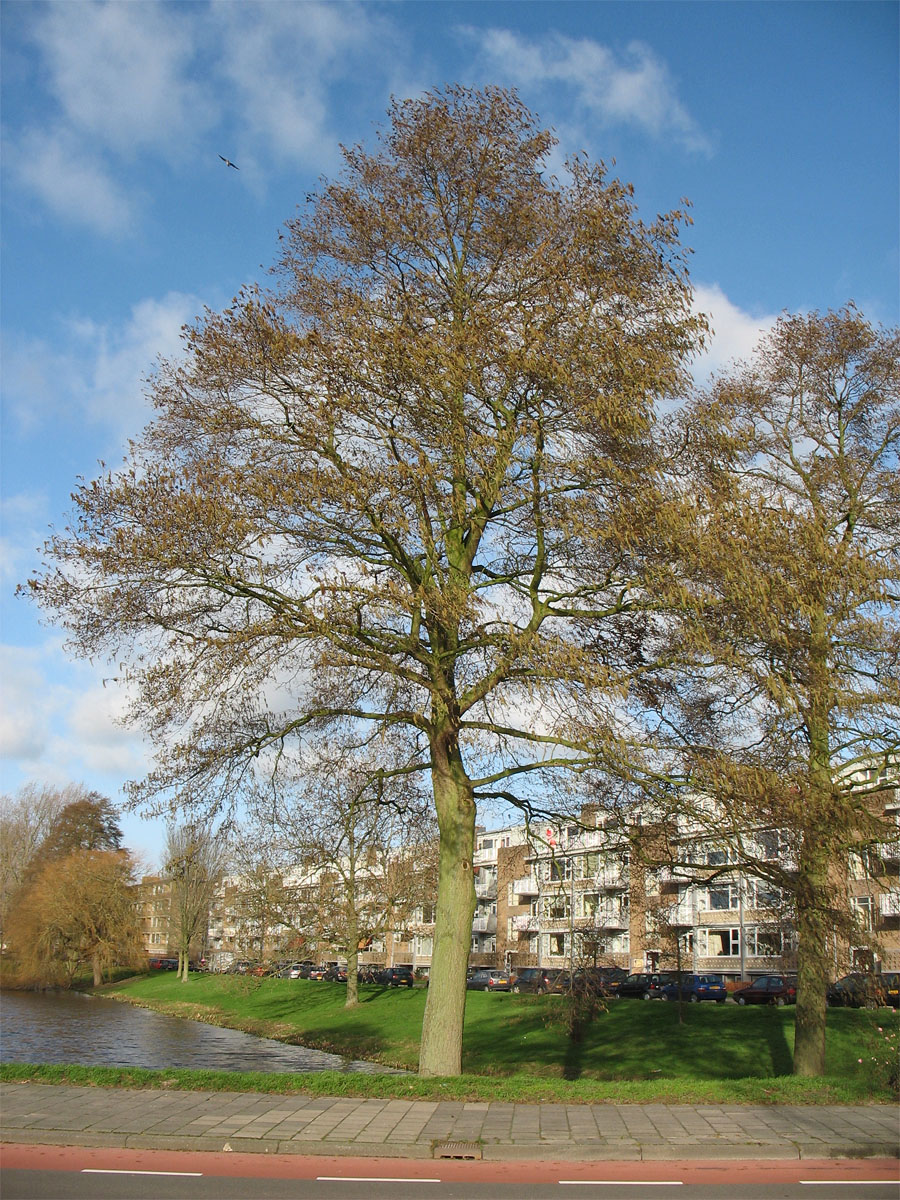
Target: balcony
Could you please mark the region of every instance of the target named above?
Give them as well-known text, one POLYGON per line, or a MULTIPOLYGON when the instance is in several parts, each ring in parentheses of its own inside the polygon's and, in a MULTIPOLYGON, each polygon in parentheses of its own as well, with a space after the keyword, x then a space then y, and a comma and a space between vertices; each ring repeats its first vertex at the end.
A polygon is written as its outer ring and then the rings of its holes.
POLYGON ((900 892, 891 891, 883 894, 878 897, 879 905, 879 910, 882 917, 900 917, 900 892))
POLYGON ((597 887, 607 889, 624 889, 627 885, 626 875, 624 866, 617 866, 613 867, 604 867, 598 872, 595 878, 597 887))
POLYGON ((472 931, 475 933, 495 933, 497 928, 497 918, 495 914, 473 918, 472 931))
POLYGON ((628 909, 621 905, 613 904, 598 907, 593 913, 576 919, 576 929, 629 929, 630 916, 628 909))
POLYGON ((551 914, 545 914, 542 918, 542 928, 546 931, 565 931, 569 929, 571 924, 570 914, 567 912, 559 912, 555 915, 551 914))
POLYGON ((526 932, 538 929, 538 919, 536 915, 532 913, 516 915, 511 918, 513 930, 519 932, 526 932))
POLYGON ((480 899, 495 899, 497 895, 497 884, 495 879, 476 882, 475 887, 476 897, 480 899))
POLYGON ((693 904, 689 902, 682 902, 671 905, 661 906, 658 913, 660 920, 671 926, 693 926, 695 922, 695 916, 693 904))
POLYGON ((537 896, 539 893, 539 887, 537 881, 534 876, 525 876, 517 879, 513 881, 513 893, 517 895, 537 896))

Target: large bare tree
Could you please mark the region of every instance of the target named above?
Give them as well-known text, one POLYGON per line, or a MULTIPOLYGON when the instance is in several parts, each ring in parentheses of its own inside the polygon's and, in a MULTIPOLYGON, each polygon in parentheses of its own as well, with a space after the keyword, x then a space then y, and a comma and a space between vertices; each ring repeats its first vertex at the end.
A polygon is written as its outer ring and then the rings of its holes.
POLYGON ((210 908, 226 864, 227 844, 208 825, 196 820, 168 826, 164 853, 163 872, 169 881, 169 930, 178 950, 180 978, 187 982, 191 950, 201 942, 208 924, 210 908))
POLYGON ((86 790, 76 785, 61 787, 31 782, 24 785, 15 793, 0 795, 0 936, 5 925, 12 900, 24 881, 25 875, 37 852, 63 808, 74 801, 87 797, 86 790))
POLYGON ((399 770, 396 740, 355 748, 349 735, 321 741, 307 761, 279 786, 256 799, 252 845, 264 847, 268 867, 278 869, 285 896, 284 910, 296 932, 340 952, 347 960, 347 1007, 358 1003, 357 977, 359 946, 394 936, 395 930, 412 926, 416 909, 433 902, 435 893, 437 830, 419 779, 399 770))
POLYGON ((629 188, 580 156, 557 179, 546 168, 554 141, 512 92, 452 87, 393 105, 377 149, 346 148, 343 176, 326 183, 285 230, 274 292, 247 289, 222 314, 209 313, 186 334, 187 362, 161 368, 152 389, 158 415, 121 469, 78 489, 75 526, 51 541, 48 568, 30 585, 47 611, 68 624, 76 651, 113 653, 140 694, 133 715, 158 742, 159 768, 134 794, 136 801, 165 804, 168 788, 185 804, 236 795, 256 766, 274 770, 285 744, 319 734, 332 718, 413 734, 418 758, 403 770, 429 771, 441 841, 433 961, 419 1067, 424 1074, 456 1074, 460 1069, 467 958, 475 899, 472 864, 476 807, 487 796, 527 804, 552 793, 551 772, 583 765, 616 743, 609 729, 572 727, 582 703, 605 695, 613 716, 634 670, 643 670, 641 613, 648 607, 638 560, 640 543, 669 511, 655 496, 654 407, 683 386, 684 364, 703 337, 704 321, 692 312, 677 211, 642 223, 629 188))

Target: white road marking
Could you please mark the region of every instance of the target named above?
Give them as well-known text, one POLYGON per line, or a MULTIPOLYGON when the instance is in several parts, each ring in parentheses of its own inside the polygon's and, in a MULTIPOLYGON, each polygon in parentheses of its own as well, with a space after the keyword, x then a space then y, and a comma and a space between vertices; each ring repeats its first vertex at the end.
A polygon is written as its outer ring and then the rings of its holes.
POLYGON ((664 1186, 668 1187, 683 1186, 683 1181, 670 1180, 666 1181, 617 1180, 559 1180, 558 1184, 562 1185, 609 1186, 615 1186, 619 1187, 634 1186, 648 1187, 653 1186, 664 1186))
POLYGON ((88 1169, 82 1169, 80 1173, 119 1174, 157 1176, 198 1177, 202 1177, 203 1173, 199 1172, 152 1171, 142 1170, 112 1169, 88 1169))
POLYGON ((332 1177, 326 1176, 316 1177, 317 1181, 363 1182, 419 1183, 431 1183, 440 1184, 442 1180, 434 1178, 383 1177, 350 1177, 338 1176, 332 1177))
POLYGON ((799 1180, 800 1185, 813 1186, 876 1186, 896 1182, 891 1179, 884 1179, 880 1180, 799 1180))

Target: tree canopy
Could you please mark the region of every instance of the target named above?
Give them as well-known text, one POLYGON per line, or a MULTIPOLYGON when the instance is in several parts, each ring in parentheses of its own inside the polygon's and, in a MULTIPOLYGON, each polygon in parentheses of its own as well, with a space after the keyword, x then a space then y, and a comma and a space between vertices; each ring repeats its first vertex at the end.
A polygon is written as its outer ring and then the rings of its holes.
POLYGON ((718 377, 680 419, 694 458, 691 480, 697 508, 693 539, 683 539, 677 555, 694 619, 686 624, 689 677, 674 691, 682 706, 669 712, 672 743, 686 751, 685 772, 694 800, 686 805, 694 828, 729 843, 732 864, 743 865, 790 897, 797 918, 799 974, 795 1068, 800 1074, 822 1074, 825 1048, 825 987, 830 964, 827 942, 845 925, 846 889, 842 886, 849 854, 897 837, 882 818, 879 773, 900 751, 900 347, 900 330, 878 330, 850 305, 842 311, 783 317, 752 358, 718 377))
POLYGON ((13 794, 6 794, 0 797, 0 930, 4 929, 11 902, 24 881, 26 872, 34 856, 61 810, 69 803, 83 796, 85 791, 72 784, 63 788, 29 782, 13 794))
POLYGON ((91 967, 94 986, 100 986, 105 972, 115 965, 139 966, 147 962, 142 950, 140 930, 133 894, 133 865, 126 852, 105 850, 75 850, 52 860, 43 861, 17 896, 8 923, 9 944, 20 983, 36 986, 70 986, 79 967, 91 967))
POLYGON ((139 695, 133 714, 156 740, 159 766, 133 793, 137 802, 207 804, 213 791, 228 802, 258 768, 275 771, 284 756, 336 719, 380 731, 405 730, 417 754, 402 770, 430 772, 441 841, 434 958, 422 1043, 423 1073, 459 1072, 466 959, 474 901, 472 861, 476 805, 492 796, 527 805, 552 794, 551 771, 585 765, 616 745, 619 708, 635 675, 648 670, 642 543, 671 512, 659 492, 654 405, 683 388, 687 361, 702 339, 705 321, 694 313, 679 233, 686 216, 677 211, 643 223, 628 187, 582 156, 571 160, 561 181, 545 169, 554 140, 512 92, 451 87, 393 105, 376 151, 347 147, 342 177, 327 182, 285 229, 273 290, 246 289, 224 313, 207 313, 186 335, 186 360, 160 367, 151 391, 158 413, 122 468, 78 489, 76 523, 50 542, 48 568, 30 585, 45 608, 68 625, 78 652, 113 654, 139 695))

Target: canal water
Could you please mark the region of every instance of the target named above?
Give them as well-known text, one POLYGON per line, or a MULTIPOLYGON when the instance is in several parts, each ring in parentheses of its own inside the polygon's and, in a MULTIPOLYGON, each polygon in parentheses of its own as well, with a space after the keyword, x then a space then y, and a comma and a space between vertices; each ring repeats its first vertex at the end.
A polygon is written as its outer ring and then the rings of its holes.
POLYGON ((0 1061, 156 1068, 183 1068, 233 1071, 300 1072, 330 1070, 365 1073, 403 1073, 372 1063, 347 1060, 337 1055, 153 1012, 101 997, 69 992, 3 992, 0 998, 0 1061))

